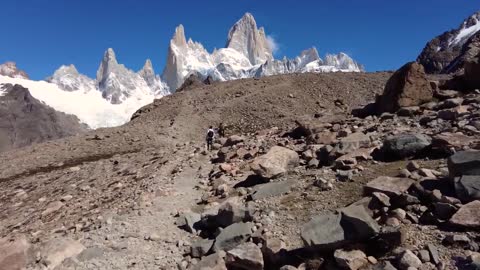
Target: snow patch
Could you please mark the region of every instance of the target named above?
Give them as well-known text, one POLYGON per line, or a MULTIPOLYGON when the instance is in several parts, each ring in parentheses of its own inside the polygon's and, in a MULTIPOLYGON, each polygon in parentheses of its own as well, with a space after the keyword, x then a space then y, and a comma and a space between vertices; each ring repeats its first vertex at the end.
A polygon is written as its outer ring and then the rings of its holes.
POLYGON ((456 37, 449 42, 449 46, 462 44, 475 34, 476 32, 480 31, 480 21, 475 17, 470 18, 475 22, 472 26, 468 27, 465 26, 465 22, 462 28, 459 32, 456 37))

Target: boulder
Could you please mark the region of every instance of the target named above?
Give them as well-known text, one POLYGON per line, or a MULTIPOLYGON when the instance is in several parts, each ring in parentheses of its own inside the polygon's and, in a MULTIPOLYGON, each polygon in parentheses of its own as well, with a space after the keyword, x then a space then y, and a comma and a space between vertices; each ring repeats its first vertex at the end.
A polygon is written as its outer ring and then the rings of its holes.
POLYGON ((480 175, 462 175, 464 176, 454 178, 455 191, 458 198, 464 202, 469 202, 475 200, 480 200, 480 175))
POLYGON ((334 213, 329 212, 313 217, 309 222, 305 224, 301 230, 301 237, 305 245, 309 247, 313 247, 321 249, 334 249, 339 248, 346 243, 345 232, 343 228, 340 223, 341 221, 341 215, 336 214, 334 213))
POLYGON ((471 228, 476 229, 480 228, 480 201, 477 200, 464 205, 457 211, 449 221, 452 225, 465 228, 471 228))
POLYGON ((398 263, 400 267, 400 269, 408 269, 411 267, 415 268, 419 268, 422 264, 421 260, 411 251, 410 250, 406 250, 400 255, 398 263))
POLYGON ((198 222, 201 221, 201 215, 197 213, 191 212, 187 212, 182 214, 177 218, 176 223, 177 226, 191 233, 195 232, 198 225, 198 222))
POLYGON ((0 269, 22 270, 26 268, 27 264, 29 263, 29 259, 31 251, 31 246, 26 237, 24 235, 14 238, 8 237, 0 239, 0 269))
POLYGON ((299 161, 299 156, 296 152, 286 148, 278 146, 274 146, 266 154, 256 158, 250 166, 253 172, 258 175, 264 178, 270 179, 275 178, 282 176, 286 174, 288 170, 298 165, 299 161))
POLYGON ((363 241, 368 239, 374 236, 379 233, 380 228, 377 222, 371 217, 369 213, 364 206, 360 205, 352 205, 345 208, 340 209, 339 211, 342 217, 342 224, 347 238, 353 240, 359 241, 363 241))
POLYGON ((221 227, 226 227, 234 223, 251 221, 254 213, 254 209, 250 207, 250 208, 239 204, 232 201, 228 201, 220 207, 217 214, 215 218, 216 223, 221 227))
POLYGON ((193 266, 192 270, 227 270, 227 269, 224 258, 225 256, 225 252, 221 251, 202 258, 197 264, 193 266))
POLYGON ((406 192, 414 182, 414 181, 408 178, 402 178, 383 176, 381 176, 367 183, 364 187, 365 193, 369 194, 373 192, 380 192, 384 193, 389 196, 397 196, 402 194, 406 192))
POLYGON ((353 152, 361 148, 367 148, 371 147, 371 140, 370 136, 361 132, 358 132, 351 134, 344 138, 343 138, 337 143, 332 151, 334 158, 338 158, 339 157, 353 152))
POLYGON ((213 246, 214 240, 206 239, 200 239, 192 244, 191 249, 191 256, 195 258, 200 258, 206 255, 210 251, 213 246))
POLYGON ((422 134, 400 134, 389 137, 385 140, 382 148, 382 152, 385 156, 385 159, 401 159, 417 155, 423 150, 427 148, 431 144, 432 140, 429 136, 422 134))
POLYGON ((456 153, 448 158, 448 166, 449 172, 451 177, 454 177, 464 175, 480 175, 480 151, 461 151, 456 153))
POLYGON ((222 230, 216 238, 214 246, 215 251, 219 251, 222 250, 226 251, 230 250, 234 248, 238 245, 247 241, 250 237, 252 235, 253 223, 248 222, 246 223, 236 223, 229 226, 222 230))
POLYGON ((348 251, 339 249, 334 252, 334 256, 335 260, 338 265, 339 266, 344 269, 355 270, 359 269, 367 265, 368 263, 367 257, 365 253, 359 250, 354 250, 348 251))
POLYGON ((225 143, 224 146, 232 146, 240 143, 244 141, 244 138, 241 136, 237 135, 233 135, 229 137, 228 138, 225 143))
POLYGON ((274 196, 278 196, 289 192, 291 188, 295 183, 294 181, 289 180, 285 181, 273 182, 254 186, 251 196, 252 200, 258 200, 274 196))
POLYGON ((41 263, 47 267, 47 269, 55 269, 57 266, 61 265, 64 260, 74 257, 80 254, 85 248, 81 243, 72 239, 68 238, 56 238, 49 241, 42 246, 40 254, 41 254, 41 263))
POLYGON ((395 112, 402 107, 417 106, 432 100, 433 96, 433 92, 422 65, 415 62, 409 62, 393 74, 386 84, 383 94, 377 98, 376 103, 377 113, 380 114, 384 112, 395 112))
POLYGON ((263 256, 260 248, 256 244, 249 242, 251 243, 244 243, 239 245, 233 249, 226 252, 226 262, 227 266, 235 269, 256 270, 262 270, 264 265, 263 256))

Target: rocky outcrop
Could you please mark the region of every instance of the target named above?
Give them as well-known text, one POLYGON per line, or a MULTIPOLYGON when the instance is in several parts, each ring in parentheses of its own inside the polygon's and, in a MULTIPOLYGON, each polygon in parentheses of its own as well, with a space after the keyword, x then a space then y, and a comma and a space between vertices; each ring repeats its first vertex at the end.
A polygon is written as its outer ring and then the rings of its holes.
POLYGON ((449 73, 454 72, 462 68, 466 49, 474 41, 475 37, 480 29, 480 12, 477 12, 468 18, 456 29, 444 33, 436 37, 427 43, 420 55, 418 56, 417 61, 423 65, 427 73, 449 73))
POLYGON ((378 113, 389 112, 394 112, 403 107, 417 106, 432 100, 433 96, 433 92, 422 65, 415 62, 410 62, 405 65, 394 73, 387 83, 384 90, 383 94, 377 98, 376 107, 378 113))
POLYGON ((60 138, 77 134, 85 131, 86 129, 75 116, 65 114, 54 110, 38 100, 32 97, 27 89, 19 85, 6 84, 0 87, 0 92, 4 91, 4 96, 0 95, 0 152, 29 145, 35 143, 60 138))
POLYGON ((0 64, 0 75, 14 78, 29 79, 29 77, 25 71, 18 69, 15 62, 5 62, 4 64, 0 64))

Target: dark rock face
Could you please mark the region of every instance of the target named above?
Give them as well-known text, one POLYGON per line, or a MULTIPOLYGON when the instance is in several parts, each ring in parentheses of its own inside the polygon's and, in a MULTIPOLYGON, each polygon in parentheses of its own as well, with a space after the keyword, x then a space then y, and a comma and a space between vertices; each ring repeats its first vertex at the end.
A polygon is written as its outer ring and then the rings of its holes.
POLYGON ((451 177, 466 175, 480 175, 480 151, 460 151, 451 156, 448 160, 448 166, 451 177))
POLYGON ((175 92, 179 92, 193 89, 202 87, 206 85, 209 85, 213 83, 213 79, 209 76, 204 80, 202 79, 202 75, 198 73, 194 73, 190 75, 190 76, 186 78, 184 82, 175 92))
POLYGON ((31 96, 29 90, 19 85, 6 84, 1 86, 4 93, 0 98, 0 152, 15 148, 26 146, 32 144, 73 135, 86 131, 86 127, 80 124, 78 118, 54 110, 31 96))
POLYGON ((395 112, 402 107, 406 107, 417 106, 432 100, 433 96, 433 92, 424 70, 423 66, 415 62, 410 62, 405 65, 394 73, 387 83, 384 90, 383 94, 377 98, 376 105, 377 113, 390 112, 395 112))
POLYGON ((463 29, 467 29, 477 24, 480 17, 480 12, 477 12, 464 21, 458 28, 444 33, 436 37, 427 43, 425 47, 416 60, 425 67, 425 72, 434 74, 443 73, 451 73, 460 70, 463 66, 463 64, 468 57, 466 53, 472 46, 479 46, 475 45, 480 40, 480 33, 476 33, 474 32, 467 35, 461 34, 463 29))

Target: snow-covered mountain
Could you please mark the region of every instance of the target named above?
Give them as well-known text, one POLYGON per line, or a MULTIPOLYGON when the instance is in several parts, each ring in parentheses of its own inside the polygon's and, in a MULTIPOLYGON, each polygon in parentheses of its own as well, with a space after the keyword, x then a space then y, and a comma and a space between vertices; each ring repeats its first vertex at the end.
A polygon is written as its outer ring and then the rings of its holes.
POLYGON ((94 79, 80 73, 74 65, 63 65, 44 81, 29 81, 25 73, 18 70, 13 62, 0 65, 0 83, 17 83, 29 89, 34 97, 59 111, 74 115, 92 128, 105 127, 120 125, 128 121, 132 113, 139 108, 178 89, 188 77, 193 75, 202 80, 222 81, 299 72, 334 72, 338 71, 355 72, 363 71, 363 68, 347 55, 343 53, 336 55, 327 55, 323 61, 315 48, 307 49, 293 59, 274 60, 272 49, 264 29, 258 26, 251 13, 247 13, 232 26, 228 34, 225 48, 216 49, 211 53, 206 50, 201 43, 186 39, 184 27, 180 25, 176 28, 168 50, 166 65, 161 76, 156 74, 151 61, 147 59, 142 69, 136 72, 119 63, 113 49, 109 48, 104 54, 94 79))
POLYGON ((425 47, 417 59, 425 68, 428 73, 448 73, 456 71, 462 67, 463 58, 463 54, 467 51, 470 44, 475 39, 480 39, 480 11, 475 13, 461 23, 458 28, 448 31, 436 37, 427 43, 425 47))
POLYGON ((6 76, 14 78, 22 78, 27 79, 29 78, 27 74, 22 70, 18 69, 15 62, 7 62, 3 64, 0 64, 0 75, 6 76))
POLYGON ((52 83, 56 84, 60 89, 67 91, 80 91, 86 93, 93 90, 96 90, 95 81, 84 75, 79 73, 76 68, 73 64, 67 66, 63 65, 58 69, 54 73, 52 76, 47 78, 46 81, 52 83))
POLYGON ((174 35, 170 42, 166 66, 163 73, 162 78, 171 90, 179 88, 187 77, 193 74, 200 74, 204 80, 209 76, 215 80, 221 81, 299 72, 333 72, 337 71, 354 72, 360 72, 364 68, 343 52, 337 55, 327 55, 324 62, 320 57, 315 47, 304 51, 297 58, 289 59, 275 60, 263 27, 258 29, 255 19, 250 13, 246 13, 243 17, 232 26, 228 34, 226 48, 216 49, 210 54, 201 43, 186 39, 184 27, 181 25, 176 28, 174 35))

